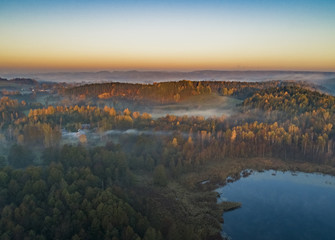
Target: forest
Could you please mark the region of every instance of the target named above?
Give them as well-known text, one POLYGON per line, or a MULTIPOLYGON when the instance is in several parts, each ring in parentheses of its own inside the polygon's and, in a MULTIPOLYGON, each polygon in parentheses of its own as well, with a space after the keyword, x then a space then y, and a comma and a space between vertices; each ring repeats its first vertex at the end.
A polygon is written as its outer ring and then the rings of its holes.
POLYGON ((21 79, 18 86, 3 84, 0 103, 0 213, 0 239, 193 239, 221 239, 222 212, 238 207, 238 203, 225 202, 217 205, 215 190, 216 184, 226 184, 227 177, 240 178, 239 173, 244 169, 264 170, 270 168, 277 169, 314 171, 335 174, 335 97, 321 91, 314 85, 288 81, 248 82, 182 81, 147 84, 111 83, 85 85, 43 84, 21 79), (150 114, 134 107, 144 104, 147 108, 173 103, 178 105, 188 99, 207 95, 226 96, 239 100, 231 116, 210 116, 168 115, 156 118, 150 114), (32 93, 22 94, 23 86, 32 93))

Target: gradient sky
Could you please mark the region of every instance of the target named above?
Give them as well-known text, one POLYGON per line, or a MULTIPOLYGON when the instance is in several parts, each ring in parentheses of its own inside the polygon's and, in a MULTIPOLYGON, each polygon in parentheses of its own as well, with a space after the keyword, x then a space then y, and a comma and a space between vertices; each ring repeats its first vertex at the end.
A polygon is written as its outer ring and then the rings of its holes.
POLYGON ((76 69, 104 70, 125 69, 154 69, 179 70, 212 69, 263 70, 308 70, 335 71, 335 0, 283 0, 279 1, 269 0, 210 0, 204 1, 172 0, 168 1, 124 0, 107 1, 63 0, 54 1, 36 0, 0 0, 0 69, 5 70, 31 69, 35 70, 76 69))

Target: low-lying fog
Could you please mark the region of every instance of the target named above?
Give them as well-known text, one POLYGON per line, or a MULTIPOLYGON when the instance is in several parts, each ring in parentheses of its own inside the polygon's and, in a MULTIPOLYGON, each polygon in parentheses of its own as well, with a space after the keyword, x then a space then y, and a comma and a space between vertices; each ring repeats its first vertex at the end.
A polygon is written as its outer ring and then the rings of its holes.
MULTIPOLYGON (((132 129, 122 130, 110 130, 102 132, 98 132, 94 130, 85 129, 74 132, 70 132, 62 128, 62 138, 61 143, 64 144, 90 143, 90 145, 94 145, 103 144, 108 141, 112 140, 113 142, 118 143, 121 136, 138 136, 143 135, 164 136, 170 136, 175 133, 172 131, 165 131, 143 130, 132 129)), ((180 133, 180 135, 186 138, 190 135, 187 133, 180 133)))
POLYGON ((214 108, 210 109, 200 109, 202 110, 191 109, 169 110, 166 111, 154 110, 151 114, 153 118, 158 118, 166 116, 167 114, 171 115, 180 116, 186 116, 184 115, 191 116, 203 116, 204 118, 217 117, 224 116, 228 116, 232 115, 234 111, 229 109, 226 110, 222 109, 217 109, 214 108))
POLYGON ((166 116, 167 114, 171 115, 180 116, 202 116, 205 118, 216 117, 220 117, 223 115, 227 117, 235 113, 238 103, 239 105, 242 101, 232 97, 220 96, 212 94, 212 95, 199 96, 193 97, 187 100, 180 103, 171 104, 154 106, 144 110, 151 114, 154 119, 166 116))

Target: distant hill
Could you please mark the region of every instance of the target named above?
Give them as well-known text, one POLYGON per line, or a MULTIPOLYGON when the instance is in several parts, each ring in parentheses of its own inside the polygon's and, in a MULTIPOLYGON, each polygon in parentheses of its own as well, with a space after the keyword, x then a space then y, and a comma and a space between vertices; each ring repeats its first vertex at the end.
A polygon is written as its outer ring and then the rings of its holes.
POLYGON ((36 80, 28 78, 17 78, 9 80, 10 82, 18 84, 29 85, 36 85, 39 83, 36 80))
POLYGON ((0 82, 2 82, 9 81, 7 79, 3 78, 0 77, 0 82))
POLYGON ((65 82, 78 83, 84 82, 89 83, 116 82, 143 83, 147 83, 173 81, 179 81, 185 79, 196 81, 245 81, 249 82, 262 81, 280 80, 284 81, 288 80, 299 81, 306 81, 318 84, 322 81, 335 78, 335 72, 318 72, 296 71, 230 71, 208 70, 202 70, 200 71, 183 72, 177 71, 110 71, 88 72, 60 72, 46 73, 24 74, 6 74, 2 76, 9 78, 21 77, 37 79, 39 81, 65 82))
POLYGON ((102 99, 119 98, 135 101, 146 101, 164 103, 170 103, 179 102, 190 98, 193 96, 215 94, 225 96, 234 96, 238 98, 243 99, 250 96, 259 90, 270 88, 286 86, 297 86, 313 90, 313 91, 319 89, 312 84, 302 82, 288 81, 264 81, 260 82, 222 81, 195 81, 184 80, 176 82, 162 82, 150 84, 128 83, 113 82, 111 83, 101 83, 89 84, 66 88, 64 94, 70 96, 76 96, 82 98, 90 97, 102 99))

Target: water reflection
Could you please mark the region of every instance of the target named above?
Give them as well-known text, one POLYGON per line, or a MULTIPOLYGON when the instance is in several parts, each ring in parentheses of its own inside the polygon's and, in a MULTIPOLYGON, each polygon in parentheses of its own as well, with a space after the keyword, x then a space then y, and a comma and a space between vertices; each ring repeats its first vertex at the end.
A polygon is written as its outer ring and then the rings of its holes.
POLYGON ((254 239, 327 239, 335 239, 335 178, 328 175, 284 172, 267 171, 260 173, 253 173, 248 177, 229 184, 224 187, 218 189, 220 200, 237 201, 242 203, 242 208, 230 212, 224 213, 224 220, 223 231, 229 235, 233 240, 254 239))

